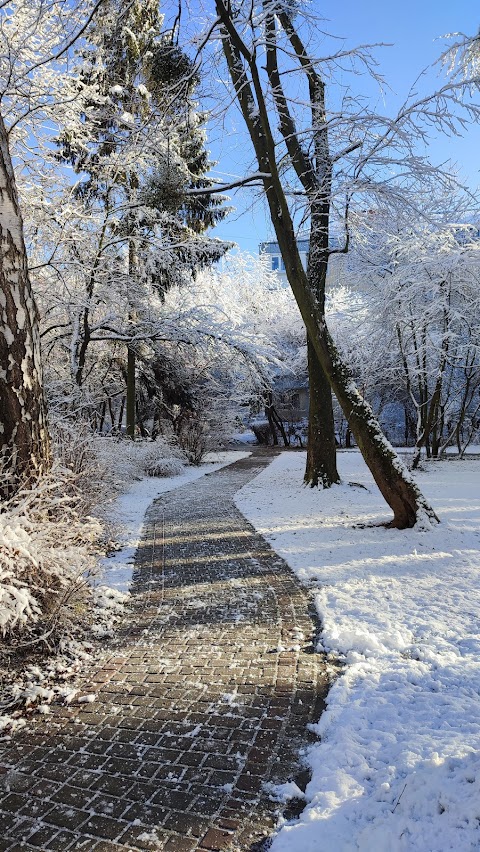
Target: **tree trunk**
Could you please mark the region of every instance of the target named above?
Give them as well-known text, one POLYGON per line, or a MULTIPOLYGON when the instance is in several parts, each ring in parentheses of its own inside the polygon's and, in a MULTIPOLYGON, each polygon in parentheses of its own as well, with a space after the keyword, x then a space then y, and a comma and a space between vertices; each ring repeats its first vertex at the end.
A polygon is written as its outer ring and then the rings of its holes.
POLYGON ((8 138, 3 120, 0 116, 0 319, 0 409, 1 465, 0 497, 4 499, 16 492, 21 485, 33 482, 50 465, 50 441, 47 427, 45 402, 43 392, 38 315, 28 275, 26 253, 23 234, 23 223, 19 207, 14 174, 8 146, 8 138))
POLYGON ((100 434, 102 434, 105 421, 107 402, 106 404, 106 400, 104 400, 101 406, 101 413, 100 411, 98 430, 100 434))
POLYGON ((121 432, 122 423, 123 421, 123 417, 125 406, 125 396, 123 396, 121 400, 120 408, 118 416, 118 422, 117 420, 118 426, 118 431, 121 432))
POLYGON ((365 461, 382 495, 395 514, 391 526, 401 529, 414 526, 419 516, 423 514, 433 521, 439 520, 419 490, 416 484, 395 452, 384 436, 370 406, 360 395, 351 378, 348 369, 339 356, 324 321, 317 329, 315 340, 315 348, 323 364, 337 398, 365 461))
MULTIPOLYGON (((127 351, 126 415, 127 419, 126 428, 126 435, 133 440, 135 439, 136 423, 136 353, 132 347, 128 344, 127 351)), ((128 271, 129 277, 134 283, 136 279, 138 262, 136 247, 134 238, 136 234, 136 211, 129 214, 130 226, 130 232, 128 246, 128 271)), ((132 331, 136 317, 134 309, 130 309, 129 316, 129 321, 132 331)), ((130 192, 130 202, 136 201, 136 189, 130 192)))
MULTIPOLYGON (((307 458, 304 481, 312 487, 322 485, 325 489, 340 481, 336 465, 335 430, 331 387, 316 353, 314 345, 307 332, 308 369, 310 392, 307 458)), ((312 203, 309 253, 307 274, 309 290, 314 294, 318 309, 324 312, 325 304, 326 279, 328 264, 328 214, 321 196, 312 203)))
POLYGON ((136 366, 135 351, 129 346, 127 350, 127 376, 126 399, 126 435, 133 440, 135 436, 136 392, 135 372, 136 366))
POLYGON ((306 468, 304 478, 305 483, 313 487, 321 486, 325 488, 340 481, 336 465, 336 451, 332 397, 330 385, 320 365, 314 347, 307 336, 308 368, 310 393, 307 456, 306 468))
POLYGON ((283 255, 289 260, 285 263, 287 276, 298 304, 311 341, 324 372, 349 424, 350 429, 380 491, 395 515, 390 525, 400 529, 412 527, 422 514, 432 521, 439 520, 421 493, 413 479, 383 434, 371 408, 357 390, 349 370, 334 344, 327 327, 324 314, 320 313, 315 295, 310 289, 299 255, 292 226, 285 222, 285 217, 278 217, 276 207, 270 202, 271 216, 283 255))

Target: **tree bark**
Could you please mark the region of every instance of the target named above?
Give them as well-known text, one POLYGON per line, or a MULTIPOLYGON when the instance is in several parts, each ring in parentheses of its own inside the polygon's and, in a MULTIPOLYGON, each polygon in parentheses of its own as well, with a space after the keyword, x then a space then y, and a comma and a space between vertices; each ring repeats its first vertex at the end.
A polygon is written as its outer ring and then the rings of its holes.
MULTIPOLYGON (((126 435, 133 440, 135 439, 136 423, 136 353, 130 344, 127 348, 127 371, 126 394, 126 435)), ((129 214, 130 229, 128 245, 128 273, 131 281, 135 283, 138 270, 138 261, 135 240, 137 233, 137 210, 129 214)), ((129 320, 132 332, 136 318, 134 309, 130 308, 129 316, 129 320)), ((134 188, 130 190, 130 202, 133 203, 136 199, 136 180, 134 180, 134 188)))
POLYGON ((50 465, 50 442, 47 425, 45 400, 43 392, 38 314, 29 279, 21 213, 19 207, 14 174, 8 144, 8 136, 3 120, 0 115, 0 369, 0 393, 1 405, 0 418, 1 464, 0 497, 4 499, 15 493, 21 485, 32 483, 50 465))
MULTIPOLYGON (((307 332, 307 345, 309 384, 310 391, 307 457, 304 482, 312 487, 320 486, 327 488, 340 481, 336 463, 335 429, 331 386, 317 355, 314 344, 307 332)), ((326 279, 328 264, 328 207, 321 193, 311 204, 311 219, 310 242, 307 274, 309 290, 314 294, 318 309, 324 313, 325 304, 326 279)))
POLYGON ((323 371, 316 354, 315 349, 309 338, 307 339, 309 385, 310 391, 307 457, 304 482, 312 487, 329 487, 340 480, 336 464, 336 455, 334 421, 331 390, 329 382, 323 371))
MULTIPOLYGON (((311 222, 307 276, 310 288, 315 294, 319 308, 324 312, 329 243, 329 225, 332 167, 328 149, 328 134, 326 118, 324 87, 317 75, 307 74, 309 84, 313 148, 309 155, 300 142, 296 128, 295 117, 290 108, 280 75, 276 45, 276 22, 267 4, 265 8, 267 15, 265 20, 267 49, 266 71, 269 78, 280 124, 280 129, 293 167, 309 202, 311 222)), ((314 346, 309 344, 308 365, 310 392, 307 460, 304 481, 313 487, 321 485, 326 488, 340 481, 336 467, 336 454, 332 396, 330 386, 315 352, 314 346)))
POLYGON ((127 375, 126 398, 126 435, 133 440, 135 438, 136 404, 136 384, 135 380, 136 360, 134 350, 129 346, 127 349, 127 375))
POLYGON ((297 249, 293 229, 286 228, 284 219, 278 220, 271 208, 273 222, 279 242, 284 243, 285 255, 289 257, 287 275, 318 358, 341 407, 365 461, 382 495, 393 511, 394 517, 391 525, 400 529, 412 527, 422 513, 432 521, 439 521, 403 464, 384 436, 371 408, 357 390, 348 367, 343 361, 333 342, 327 327, 324 315, 319 312, 314 293, 310 291, 297 249))

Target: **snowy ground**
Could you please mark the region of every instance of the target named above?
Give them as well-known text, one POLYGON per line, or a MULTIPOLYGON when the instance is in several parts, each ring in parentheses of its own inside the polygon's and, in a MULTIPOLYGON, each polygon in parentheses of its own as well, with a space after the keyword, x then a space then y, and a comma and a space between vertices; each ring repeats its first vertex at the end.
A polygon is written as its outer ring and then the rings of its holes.
POLYGON ((169 477, 148 477, 136 482, 112 504, 110 515, 118 531, 116 545, 119 549, 112 555, 101 560, 100 564, 103 571, 101 582, 121 592, 128 591, 132 578, 134 555, 139 543, 145 513, 152 501, 159 495, 192 482, 208 473, 219 469, 235 461, 250 455, 248 451, 227 451, 208 454, 204 462, 199 467, 189 467, 180 475, 169 477))
POLYGON ((316 588, 316 604, 323 623, 322 643, 325 650, 346 663, 330 692, 327 709, 315 729, 321 739, 306 755, 313 774, 306 792, 307 807, 297 822, 283 825, 273 844, 271 852, 440 852, 480 849, 480 459, 452 460, 429 465, 427 471, 418 474, 418 482, 441 518, 441 526, 431 531, 395 531, 372 525, 390 518, 389 513, 358 452, 339 453, 339 465, 344 484, 322 493, 302 487, 304 453, 285 453, 237 495, 237 505, 302 579, 316 588), (348 481, 363 484, 368 489, 347 485, 348 481))

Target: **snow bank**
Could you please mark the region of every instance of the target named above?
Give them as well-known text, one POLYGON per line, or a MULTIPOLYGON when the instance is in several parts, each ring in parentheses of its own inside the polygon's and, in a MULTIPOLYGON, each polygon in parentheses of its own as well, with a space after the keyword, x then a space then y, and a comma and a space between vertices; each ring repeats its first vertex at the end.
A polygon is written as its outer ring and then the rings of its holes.
POLYGON ((325 713, 314 728, 321 739, 305 756, 313 775, 306 791, 307 807, 298 821, 283 825, 272 846, 272 852, 414 852, 469 851, 480 847, 480 472, 480 460, 453 461, 431 464, 417 480, 442 520, 441 526, 431 530, 396 531, 373 525, 388 519, 390 515, 358 452, 339 455, 340 472, 345 483, 322 493, 302 486, 304 454, 284 454, 237 495, 237 506, 289 563, 303 581, 313 584, 318 612, 323 623, 322 644, 326 652, 344 661, 346 667, 331 688, 325 713), (350 479, 369 490, 346 484, 350 479))

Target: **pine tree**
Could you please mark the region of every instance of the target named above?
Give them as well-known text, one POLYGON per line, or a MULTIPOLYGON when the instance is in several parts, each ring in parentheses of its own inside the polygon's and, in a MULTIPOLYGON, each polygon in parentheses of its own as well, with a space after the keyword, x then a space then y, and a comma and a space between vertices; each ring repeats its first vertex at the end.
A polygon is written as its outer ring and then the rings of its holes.
MULTIPOLYGON (((84 103, 76 126, 65 128, 58 141, 60 158, 69 162, 81 177, 75 193, 86 205, 103 206, 105 226, 99 235, 101 253, 107 237, 124 245, 123 262, 131 296, 128 320, 133 339, 137 320, 137 301, 143 298, 142 288, 148 283, 163 293, 181 276, 190 277, 198 269, 219 259, 228 248, 227 244, 204 236, 203 232, 226 214, 221 197, 201 202, 192 192, 196 184, 207 185, 208 155, 205 150, 204 117, 195 112, 192 96, 199 79, 191 62, 179 48, 172 45, 170 35, 161 33, 162 20, 156 2, 128 3, 123 0, 108 0, 100 8, 79 58, 78 86, 84 103)), ((90 337, 89 316, 95 293, 95 264, 87 282, 87 294, 79 325, 82 330, 77 347, 80 357, 76 377, 77 385, 82 383, 86 352, 90 337)), ((133 438, 135 430, 135 346, 129 343, 127 362, 127 433, 133 438)), ((122 263, 122 252, 118 249, 116 260, 122 263)))

